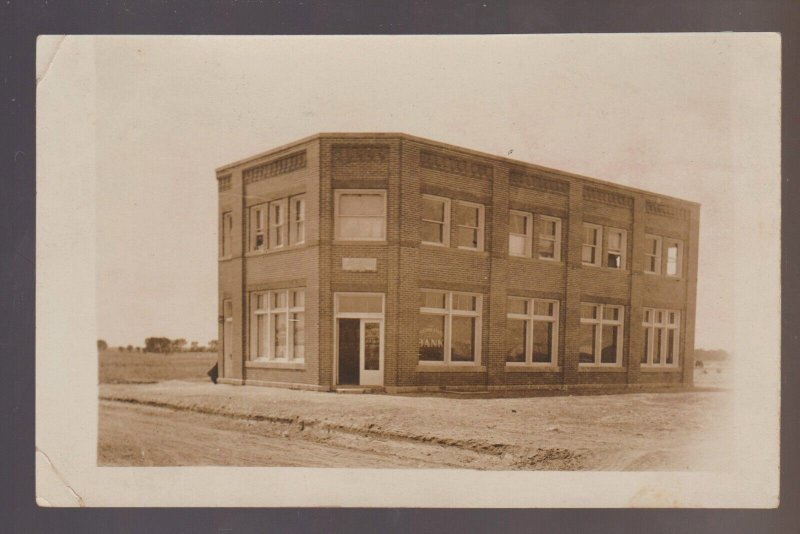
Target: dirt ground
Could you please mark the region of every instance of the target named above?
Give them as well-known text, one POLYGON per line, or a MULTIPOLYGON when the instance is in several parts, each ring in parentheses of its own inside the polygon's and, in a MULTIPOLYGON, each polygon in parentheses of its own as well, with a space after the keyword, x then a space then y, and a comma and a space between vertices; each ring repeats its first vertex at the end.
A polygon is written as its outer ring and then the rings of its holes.
POLYGON ((687 392, 487 399, 323 393, 259 387, 245 387, 173 380, 152 384, 101 384, 98 465, 203 465, 349 467, 427 467, 517 470, 721 470, 728 464, 729 395, 724 389, 687 392))

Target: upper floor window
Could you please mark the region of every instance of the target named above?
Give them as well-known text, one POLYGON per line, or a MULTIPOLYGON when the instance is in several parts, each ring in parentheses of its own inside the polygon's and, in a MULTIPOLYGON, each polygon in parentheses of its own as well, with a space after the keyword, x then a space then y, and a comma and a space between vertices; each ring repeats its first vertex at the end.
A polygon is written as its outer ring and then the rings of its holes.
POLYGON ((679 277, 681 274, 681 263, 682 243, 680 240, 672 239, 665 239, 666 257, 666 267, 665 274, 668 276, 672 276, 679 277))
POLYGON ((275 249, 303 243, 305 238, 305 195, 300 195, 276 200, 249 208, 249 251, 263 251, 269 249, 275 249))
POLYGON ((583 223, 583 230, 582 263, 588 265, 600 266, 601 262, 602 230, 602 226, 588 223, 583 223))
POLYGON ((651 274, 664 274, 671 277, 680 277, 681 275, 683 248, 683 242, 678 239, 653 235, 645 235, 645 272, 651 274))
POLYGON ((640 361, 642 366, 677 366, 679 361, 679 344, 680 312, 676 310, 670 310, 646 308, 644 310, 642 326, 644 331, 643 344, 643 350, 640 361))
POLYGON ((231 211, 227 211, 222 214, 221 223, 221 238, 220 248, 222 257, 230 257, 232 254, 233 221, 233 216, 231 211))
POLYGON ((456 247, 464 249, 483 250, 484 230, 484 206, 480 204, 456 200, 454 203, 454 220, 456 227, 456 247))
POLYGON ((290 245, 301 244, 305 242, 305 196, 298 196, 290 198, 290 230, 289 243, 290 245))
POLYGON ((606 228, 607 239, 606 256, 606 267, 617 269, 625 269, 626 236, 627 232, 623 230, 614 228, 606 228))
POLYGON ((509 214, 509 256, 530 257, 535 246, 537 259, 560 261, 561 257, 561 218, 542 215, 534 215, 530 213, 511 210, 509 214))
POLYGON ((588 223, 583 224, 584 231, 582 253, 582 261, 583 265, 604 266, 613 269, 626 269, 627 231, 625 230, 588 223), (605 243, 605 248, 603 251, 603 243, 605 243), (605 232, 605 240, 602 238, 605 232))
POLYGON ((532 214, 515 211, 509 211, 509 254, 513 256, 530 257, 532 245, 532 214))
POLYGON ((477 294, 430 290, 422 290, 420 295, 419 338, 419 363, 472 364, 479 364, 481 348, 481 316, 482 296, 477 294))
POLYGON ((250 360, 300 361, 304 359, 305 351, 304 289, 292 289, 252 293, 251 297, 250 350, 250 360))
POLYGON ((623 345, 624 308, 620 306, 603 304, 581 303, 581 315, 579 355, 579 365, 620 365, 622 361, 623 345))
POLYGON ((270 228, 269 232, 270 242, 270 248, 280 248, 284 246, 286 242, 286 219, 287 203, 285 198, 281 200, 270 203, 270 228))
POLYGON ((422 220, 422 242, 428 244, 449 246, 450 222, 450 199, 427 195, 423 195, 422 220))
POLYGON ((561 218, 540 215, 537 220, 538 232, 538 258, 559 261, 560 261, 561 247, 561 218))
POLYGON ((510 297, 507 304, 506 343, 506 364, 555 364, 557 359, 559 312, 559 302, 554 300, 528 299, 510 297))
POLYGON ((431 245, 450 246, 452 240, 457 248, 473 250, 484 250, 484 206, 480 204, 430 195, 422 195, 421 243, 431 245), (451 227, 455 231, 451 239, 451 227))
POLYGON ((335 235, 337 240, 382 241, 386 239, 386 192, 382 190, 336 190, 335 195, 335 235))
POLYGON ((645 272, 652 274, 661 274, 661 258, 662 240, 660 236, 650 235, 645 235, 645 272))

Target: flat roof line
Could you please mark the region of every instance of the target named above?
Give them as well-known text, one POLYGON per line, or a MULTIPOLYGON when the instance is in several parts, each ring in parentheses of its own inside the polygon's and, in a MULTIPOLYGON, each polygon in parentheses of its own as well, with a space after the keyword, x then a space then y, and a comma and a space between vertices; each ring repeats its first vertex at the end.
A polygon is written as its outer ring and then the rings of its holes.
POLYGON ((400 132, 320 132, 300 139, 236 161, 219 167, 215 170, 218 175, 239 166, 247 164, 315 140, 324 138, 359 139, 367 138, 382 139, 390 139, 394 138, 412 141, 494 161, 499 161, 518 166, 614 188, 624 191, 633 192, 693 205, 699 207, 701 203, 685 199, 621 184, 607 180, 592 177, 494 154, 400 132))

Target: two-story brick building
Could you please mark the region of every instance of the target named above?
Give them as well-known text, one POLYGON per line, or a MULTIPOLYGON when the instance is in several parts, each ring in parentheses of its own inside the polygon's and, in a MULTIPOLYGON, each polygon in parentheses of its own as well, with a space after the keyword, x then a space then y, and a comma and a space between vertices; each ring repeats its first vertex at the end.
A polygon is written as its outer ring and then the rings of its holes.
POLYGON ((403 134, 391 133, 318 134, 218 169, 220 244, 219 275, 220 338, 219 368, 222 382, 329 390, 344 387, 379 387, 391 392, 444 387, 469 390, 690 385, 692 381, 698 242, 699 204, 403 134))

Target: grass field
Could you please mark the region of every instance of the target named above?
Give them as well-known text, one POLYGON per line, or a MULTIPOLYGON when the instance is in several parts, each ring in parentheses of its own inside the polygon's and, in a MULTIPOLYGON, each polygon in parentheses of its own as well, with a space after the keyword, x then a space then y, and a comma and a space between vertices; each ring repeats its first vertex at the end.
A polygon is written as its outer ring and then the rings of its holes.
POLYGON ((108 350, 99 352, 99 384, 144 384, 172 380, 195 381, 210 381, 206 373, 216 362, 217 354, 208 352, 193 352, 166 354, 125 352, 120 352, 113 350, 108 350))

